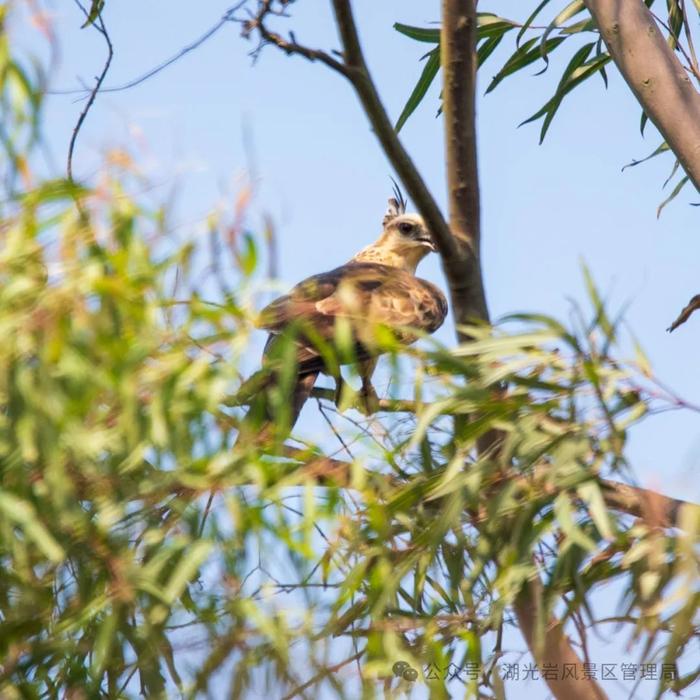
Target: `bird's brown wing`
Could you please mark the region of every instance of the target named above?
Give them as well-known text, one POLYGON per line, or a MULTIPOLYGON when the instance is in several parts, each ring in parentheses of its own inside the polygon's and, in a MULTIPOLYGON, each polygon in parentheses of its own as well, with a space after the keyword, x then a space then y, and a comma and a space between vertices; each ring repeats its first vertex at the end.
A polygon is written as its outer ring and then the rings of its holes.
MULTIPOLYGON (((274 301, 261 312, 259 327, 270 331, 271 336, 266 347, 268 352, 276 336, 296 321, 309 324, 324 341, 333 342, 336 319, 342 317, 350 320, 357 345, 358 360, 371 356, 371 337, 376 326, 380 324, 396 330, 399 340, 408 343, 416 339, 404 330, 409 327, 432 333, 443 323, 447 310, 447 305, 444 297, 437 287, 402 270, 378 263, 347 263, 331 271, 308 278, 293 288, 290 293, 274 301)), ((298 361, 300 372, 323 370, 323 364, 313 344, 305 342, 303 336, 299 341, 298 361)))

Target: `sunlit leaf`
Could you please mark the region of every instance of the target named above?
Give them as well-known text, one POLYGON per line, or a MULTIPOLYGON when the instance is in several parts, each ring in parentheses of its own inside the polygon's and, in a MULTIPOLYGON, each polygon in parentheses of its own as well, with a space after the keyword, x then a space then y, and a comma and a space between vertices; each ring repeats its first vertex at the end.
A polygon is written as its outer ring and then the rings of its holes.
POLYGON ((563 10, 558 13, 545 30, 540 39, 540 53, 543 60, 548 64, 548 53, 547 40, 552 31, 560 27, 569 19, 586 9, 585 4, 582 0, 572 0, 563 10))
POLYGON ((416 27, 399 23, 393 25, 395 30, 417 41, 437 44, 440 40, 440 30, 436 28, 426 28, 416 27))

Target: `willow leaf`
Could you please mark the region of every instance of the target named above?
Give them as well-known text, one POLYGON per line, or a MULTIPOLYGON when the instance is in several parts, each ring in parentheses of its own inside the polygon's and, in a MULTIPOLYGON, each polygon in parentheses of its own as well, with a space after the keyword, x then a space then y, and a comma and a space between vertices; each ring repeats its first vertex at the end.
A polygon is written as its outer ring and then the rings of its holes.
POLYGON ((395 129, 398 133, 412 113, 413 113, 424 97, 437 74, 440 66, 440 53, 439 46, 428 53, 428 59, 417 83, 407 101, 397 121, 395 129))

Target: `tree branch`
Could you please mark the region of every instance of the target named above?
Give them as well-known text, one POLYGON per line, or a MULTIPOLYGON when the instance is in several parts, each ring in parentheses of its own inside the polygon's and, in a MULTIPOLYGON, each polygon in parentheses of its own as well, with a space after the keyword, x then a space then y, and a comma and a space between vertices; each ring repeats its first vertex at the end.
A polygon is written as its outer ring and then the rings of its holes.
MULTIPOLYGON (((514 606, 520 629, 536 662, 540 667, 544 664, 555 663, 557 668, 564 668, 567 663, 581 669, 582 663, 574 650, 561 622, 551 616, 544 630, 539 628, 538 619, 542 613, 540 609, 543 601, 543 591, 540 579, 536 578, 525 586, 516 600, 514 606)), ((607 696, 593 679, 548 678, 544 680, 555 698, 563 700, 605 700, 607 696)))
POLYGON ((647 6, 640 0, 584 0, 617 67, 649 118, 659 130, 696 188, 700 190, 700 95, 694 88, 687 73, 664 38, 647 6))
POLYGON ((685 323, 696 310, 700 308, 700 295, 694 295, 678 316, 667 329, 668 332, 672 332, 681 325, 685 323))
MULTIPOLYGON (((378 412, 402 412, 415 414, 421 407, 424 408, 430 404, 420 404, 416 401, 396 399, 378 399, 376 407, 378 412)), ((335 390, 318 387, 314 387, 311 392, 311 397, 328 401, 335 402, 336 398, 336 394, 335 390)), ((360 401, 354 404, 350 407, 360 410, 363 408, 360 401)))
MULTIPOLYGON (((459 246, 460 258, 465 264, 465 273, 458 291, 472 316, 485 321, 489 319, 480 264, 480 215, 475 112, 477 58, 476 49, 476 33, 477 29, 476 0, 443 0, 440 42, 443 74, 443 105, 446 148, 450 226, 459 246)), ((547 625, 540 629, 542 586, 539 576, 524 587, 513 605, 520 629, 537 664, 554 663, 559 667, 565 663, 582 664, 563 629, 561 622, 549 614, 547 625)), ((594 680, 561 679, 545 680, 553 695, 560 700, 603 700, 606 696, 594 680)), ((478 453, 498 452, 501 440, 499 431, 491 431, 478 442, 478 453)))
MULTIPOLYGON (((113 58, 114 52, 112 43, 110 37, 103 20, 101 12, 99 12, 97 18, 90 24, 102 35, 105 40, 107 48, 107 57, 100 73, 96 78, 95 84, 89 95, 87 102, 80 114, 72 133, 69 145, 67 157, 67 176, 69 181, 74 182, 73 169, 73 157, 78 135, 89 112, 92 107, 97 95, 108 72, 113 58)), ((75 0, 76 5, 80 8, 84 15, 89 19, 89 14, 83 7, 79 0, 75 0)))
POLYGON ((269 30, 265 24, 266 15, 272 14, 272 0, 265 0, 255 16, 246 26, 244 32, 247 36, 256 29, 264 41, 274 44, 289 54, 298 54, 310 60, 319 60, 348 79, 355 90, 372 128, 386 156, 434 237, 441 256, 442 264, 449 288, 451 305, 456 324, 460 326, 474 320, 483 320, 487 317, 478 259, 478 246, 468 245, 454 235, 435 200, 400 140, 382 103, 365 61, 349 0, 333 0, 333 9, 343 49, 343 63, 338 61, 327 53, 301 45, 293 36, 288 40, 269 30))
MULTIPOLYGON (((683 507, 700 507, 692 502, 667 496, 652 490, 639 487, 608 479, 600 479, 599 482, 604 500, 609 509, 649 521, 653 525, 666 528, 679 526, 680 512, 683 507)), ((283 455, 304 463, 303 472, 318 479, 320 487, 328 485, 346 487, 351 485, 352 463, 320 455, 312 455, 306 450, 284 445, 283 455)), ((519 492, 533 498, 533 488, 543 495, 554 496, 560 491, 547 482, 545 470, 536 470, 534 483, 531 476, 499 476, 499 480, 493 483, 491 487, 507 481, 509 486, 516 489, 515 498, 519 492)), ((390 475, 371 471, 372 478, 379 478, 385 482, 387 486, 400 486, 403 482, 390 475)), ((475 514, 475 522, 483 522, 489 515, 475 514)), ((484 489, 490 487, 484 483, 484 489)))
POLYGON ((489 317, 484 291, 480 260, 480 211, 475 108, 477 60, 476 55, 476 39, 477 21, 475 0, 443 0, 440 42, 441 64, 443 71, 443 105, 450 228, 458 244, 458 257, 463 274, 458 292, 467 308, 466 317, 459 320, 463 323, 470 318, 488 321, 489 317))

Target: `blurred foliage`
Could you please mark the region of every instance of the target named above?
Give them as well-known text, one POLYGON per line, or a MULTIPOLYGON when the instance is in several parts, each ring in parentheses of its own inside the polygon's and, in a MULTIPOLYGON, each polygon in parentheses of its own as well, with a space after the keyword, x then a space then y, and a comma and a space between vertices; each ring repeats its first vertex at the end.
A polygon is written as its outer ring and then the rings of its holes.
MULTIPOLYGON (((550 59, 566 52, 569 56, 552 97, 520 125, 542 120, 539 141, 543 142, 555 116, 567 95, 592 76, 599 75, 607 89, 608 81, 606 69, 611 59, 596 27, 582 0, 534 0, 523 4, 524 19, 505 18, 491 12, 478 12, 477 47, 479 69, 506 38, 513 38, 514 50, 488 82, 487 95, 506 79, 534 66, 542 66, 534 75, 543 75, 550 67, 550 59)), ((692 78, 700 84, 700 67, 697 62, 693 37, 696 31, 700 3, 694 2, 690 18, 684 0, 645 0, 645 4, 652 10, 669 43, 692 78)), ((397 121, 396 130, 400 129, 422 101, 440 69, 440 29, 435 27, 425 28, 396 23, 394 27, 400 33, 416 41, 435 45, 421 58, 427 62, 397 121)), ((658 206, 657 215, 680 193, 689 180, 681 172, 668 197, 658 206)), ((648 157, 633 161, 628 165, 633 166, 670 151, 663 141, 648 157)), ((670 175, 663 184, 664 189, 678 172, 679 162, 675 159, 670 175)), ((641 113, 640 130, 643 136, 648 119, 646 114, 641 113)))
POLYGON ((18 56, 10 44, 10 37, 7 26, 11 7, 9 3, 0 2, 0 113, 3 117, 0 121, 0 175, 4 191, 15 192, 17 177, 21 178, 25 187, 30 185, 29 155, 38 141, 42 99, 42 92, 45 88, 45 74, 40 65, 29 57, 18 56))
POLYGON ((655 411, 681 405, 656 383, 641 350, 630 363, 617 359, 619 322, 609 316, 589 279, 592 321, 577 313, 570 328, 540 315, 510 317, 495 329, 475 329, 475 341, 450 349, 430 340, 391 357, 402 395, 412 400, 411 411, 365 419, 351 410, 356 459, 330 463, 314 443, 283 453, 272 446, 234 446, 243 411, 229 407, 241 386, 240 366, 249 353, 262 249, 236 216, 210 218, 205 235, 183 244, 171 232, 165 210, 146 206, 135 194, 131 160, 114 153, 91 187, 29 176, 7 189, 0 229, 0 690, 0 698, 185 697, 231 695, 389 697, 408 691, 410 683, 428 683, 432 698, 450 697, 446 679, 426 680, 416 669, 474 664, 480 672, 464 682, 469 696, 505 697, 500 665, 508 658, 500 632, 513 628, 512 605, 525 584, 539 575, 544 584, 539 612, 542 630, 550 611, 560 615, 583 644, 589 631, 611 623, 596 613, 595 591, 615 580, 621 592, 616 620, 638 644, 639 660, 679 664, 679 678, 659 680, 659 697, 669 684, 680 690, 696 679, 699 508, 683 507, 677 529, 662 527, 650 502, 649 512, 633 518, 608 508, 603 477, 634 478, 624 453, 629 427, 655 411), (503 449, 477 456, 476 442, 494 430, 504 438, 503 449))

